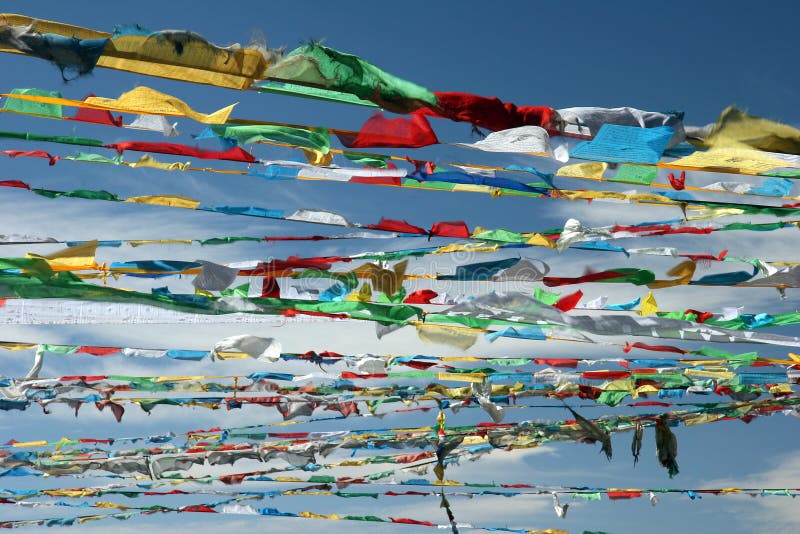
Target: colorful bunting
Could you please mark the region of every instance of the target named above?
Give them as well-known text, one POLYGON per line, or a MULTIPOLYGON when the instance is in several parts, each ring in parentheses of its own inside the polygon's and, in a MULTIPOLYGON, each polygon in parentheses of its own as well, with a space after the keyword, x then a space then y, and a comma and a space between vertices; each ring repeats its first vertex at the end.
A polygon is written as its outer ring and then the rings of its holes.
POLYGON ((36 405, 46 412, 89 405, 121 422, 133 404, 149 414, 158 406, 237 410, 251 405, 276 409, 275 422, 140 436, 14 440, 0 444, 0 477, 53 481, 54 487, 0 488, 0 506, 111 509, 114 513, 0 520, 0 527, 80 525, 89 521, 163 513, 218 513, 306 519, 380 522, 453 531, 557 532, 461 523, 455 499, 540 495, 550 499, 557 517, 565 520, 573 500, 647 500, 653 505, 667 492, 698 499, 705 495, 798 496, 800 488, 621 488, 450 481, 455 463, 556 442, 594 443, 612 462, 612 434, 632 431, 631 454, 638 464, 649 428, 653 428, 656 460, 670 478, 678 476, 678 427, 799 413, 800 356, 768 357, 767 348, 800 346, 799 337, 772 329, 800 323, 800 313, 788 309, 753 312, 737 302, 691 300, 675 307, 672 292, 680 286, 774 288, 781 298, 800 285, 798 262, 747 257, 729 246, 683 254, 670 243, 624 248, 616 240, 682 235, 689 241, 725 231, 774 231, 797 226, 800 210, 791 191, 800 166, 800 131, 729 106, 712 126, 685 125, 683 113, 622 108, 529 106, 463 92, 435 92, 389 73, 365 59, 311 41, 288 53, 258 45, 221 47, 192 32, 121 26, 110 33, 7 13, 0 24, 0 50, 54 63, 65 82, 105 68, 194 83, 378 108, 358 131, 230 117, 235 104, 205 114, 179 98, 142 85, 115 98, 68 99, 59 92, 23 87, 1 95, 7 117, 70 120, 65 136, 3 130, 0 139, 38 143, 32 150, 3 149, 5 157, 41 159, 41 169, 74 161, 177 173, 212 173, 234 188, 246 180, 277 188, 302 180, 404 188, 560 200, 593 210, 599 202, 677 208, 674 219, 585 224, 598 218, 571 213, 562 227, 533 232, 481 227, 444 209, 423 225, 408 223, 397 209, 370 225, 326 208, 209 205, 177 189, 163 195, 141 190, 127 197, 101 189, 33 187, 11 175, 0 183, 9 199, 25 190, 45 198, 74 198, 195 210, 356 230, 322 235, 238 235, 186 240, 166 233, 139 240, 41 238, 24 229, 0 236, 1 246, 67 244, 65 249, 0 258, 0 322, 65 324, 183 322, 244 324, 271 321, 335 323, 343 333, 353 321, 370 321, 379 340, 401 329, 425 342, 459 348, 455 355, 288 352, 269 334, 232 334, 205 348, 146 348, 5 341, 0 346, 31 362, 30 371, 0 376, 0 409, 22 419, 36 405), (269 244, 348 240, 360 245, 379 238, 438 240, 424 247, 321 256, 254 259, 98 258, 97 247, 253 243, 269 244), (282 510, 248 503, 285 495, 346 498, 435 497, 447 520, 282 510), (53 358, 77 364, 80 355, 102 358, 163 358, 166 363, 219 366, 219 374, 109 373, 70 367, 67 373, 48 370, 53 358), (608 305, 608 296, 585 296, 588 286, 561 294, 543 288, 602 282, 648 287, 636 299, 608 305), (348 149, 410 149, 464 147, 491 165, 348 149), (562 342, 602 344, 627 356, 597 357, 530 351, 562 342), (433 129, 439 119, 470 123, 480 141, 443 143, 433 129), (190 143, 145 141, 144 135, 181 136, 170 116, 208 124, 190 143), (643 259, 635 264, 589 265, 573 256, 584 250, 621 253, 643 259), (411 412, 427 418, 431 426, 354 428, 346 418, 367 423, 391 413, 391 425, 411 412), (117 156, 85 153, 67 156, 40 149, 41 142, 114 150, 117 156), (80 124, 130 129, 128 140, 113 129, 112 142, 76 134, 80 124), (190 294, 147 283, 166 276, 190 276, 190 294), (165 504, 136 506, 94 499, 108 495, 160 498, 165 504), (65 488, 61 477, 116 479, 109 486, 65 488), (288 490, 236 491, 219 487, 246 483, 294 485, 288 490), (217 501, 167 507, 170 496, 216 495, 217 501), (408 260, 445 254, 451 264, 421 268, 408 260), (509 346, 503 358, 480 353, 482 340, 509 346), (558 410, 566 419, 512 419, 543 409, 558 410), (548 258, 510 257, 507 249, 538 247, 548 258), (349 485, 400 485, 403 491, 346 491, 349 485), (563 188, 571 180, 608 183, 608 190, 563 188), (763 352, 721 350, 721 343, 759 344, 763 352), (240 459, 265 464, 258 472, 232 469, 240 459), (302 161, 261 158, 292 148, 302 161), (230 359, 259 364, 257 369, 229 371, 230 359), (173 157, 220 161, 213 167, 197 167, 173 157), (309 424, 307 431, 287 432, 274 426, 309 424), (765 217, 723 224, 715 219, 740 216, 765 217), (460 255, 505 253, 479 262, 460 255), (460 411, 473 417, 470 424, 453 425, 460 411), (743 202, 722 202, 717 195, 748 196, 743 202), (626 184, 660 190, 656 193, 623 190, 626 184), (392 468, 370 473, 352 470, 386 464, 392 468), (697 395, 726 397, 715 402, 693 402, 697 395), (725 173, 736 177, 714 182, 708 173, 725 173), (593 417, 586 410, 626 408, 593 417), (118 286, 118 280, 136 281, 137 291, 118 286), (651 339, 680 340, 681 346, 651 343, 651 339), (725 270, 730 262, 747 263, 745 270, 725 270), (460 289, 468 283, 485 284, 492 289, 460 289), (665 258, 670 262, 657 268, 644 263, 665 258), (634 350, 661 354, 639 359, 634 350), (125 152, 144 153, 126 162, 125 152))

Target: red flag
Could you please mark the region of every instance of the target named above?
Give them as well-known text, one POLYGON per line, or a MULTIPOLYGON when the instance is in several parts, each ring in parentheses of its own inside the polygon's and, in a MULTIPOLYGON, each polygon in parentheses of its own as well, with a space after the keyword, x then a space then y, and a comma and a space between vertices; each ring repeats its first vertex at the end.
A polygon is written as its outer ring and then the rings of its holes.
POLYGON ((413 361, 403 362, 403 365, 417 369, 425 370, 437 364, 434 362, 426 362, 415 360, 411 360, 413 361))
POLYGON ((88 376, 80 375, 73 375, 69 376, 65 376, 59 377, 59 381, 64 382, 76 381, 91 382, 95 382, 107 379, 107 376, 103 375, 92 375, 88 376))
POLYGON ((575 307, 583 296, 582 290, 578 290, 578 291, 560 298, 553 306, 563 312, 569 311, 575 308, 575 307))
MULTIPOLYGON (((418 114, 438 117, 460 122, 468 122, 474 125, 494 131, 498 131, 528 125, 533 125, 548 128, 555 111, 551 108, 546 106, 517 106, 512 103, 506 103, 495 97, 485 97, 473 94, 456 92, 435 92, 438 102, 434 108, 423 108, 414 112, 418 114)), ((554 135, 559 131, 552 131, 554 135)))
POLYGON ((297 269, 308 269, 327 270, 331 268, 333 262, 345 260, 338 257, 324 258, 320 257, 314 258, 300 258, 295 256, 291 256, 284 260, 277 259, 267 262, 261 262, 252 270, 240 270, 241 276, 270 275, 274 275, 288 270, 297 269))
POLYGON ((364 228, 371 229, 389 231, 394 232, 427 235, 427 231, 420 227, 412 225, 404 221, 381 218, 380 222, 375 225, 368 225, 364 228))
POLYGON ((433 527, 438 526, 434 523, 423 521, 406 518, 390 518, 393 523, 412 524, 433 527))
POLYGON ((281 310, 281 315, 288 317, 295 317, 299 315, 303 315, 325 317, 337 319, 346 319, 349 317, 347 313, 330 313, 314 311, 307 311, 292 309, 281 310))
POLYGON ((213 513, 219 513, 212 508, 206 505, 189 505, 191 506, 186 506, 179 509, 178 508, 178 512, 192 512, 213 513))
POLYGON ((537 364, 542 364, 551 366, 555 367, 576 368, 579 362, 579 359, 568 359, 546 358, 538 358, 533 361, 537 364))
POLYGON ((410 119, 402 117, 394 119, 387 119, 381 112, 377 112, 364 123, 357 135, 341 133, 337 134, 342 144, 348 148, 373 148, 377 147, 398 148, 417 148, 440 143, 426 118, 421 115, 413 115, 410 119))
POLYGON ((416 304, 430 304, 430 301, 438 296, 438 293, 429 289, 424 289, 415 291, 406 297, 403 301, 403 303, 416 304))
POLYGON ((341 378, 346 379, 362 379, 381 378, 385 378, 389 375, 385 373, 355 373, 347 371, 341 371, 341 378))
POLYGON ((120 352, 121 348, 109 347, 82 346, 75 352, 80 353, 84 353, 96 356, 103 356, 120 352))
MULTIPOLYGON (((115 119, 110 111, 90 108, 78 108, 78 109, 74 117, 68 118, 70 120, 120 127, 122 126, 122 116, 119 116, 115 119)), ((88 98, 97 96, 92 93, 90 93, 84 100, 88 98)))
POLYGON ((679 254, 678 257, 686 257, 696 262, 700 260, 717 261, 723 261, 729 250, 723 250, 719 255, 715 256, 711 254, 679 254))
POLYGON ((196 147, 172 143, 149 142, 127 141, 108 145, 103 148, 115 149, 120 154, 127 150, 142 152, 151 152, 165 154, 194 157, 201 159, 210 159, 236 161, 251 163, 257 162, 253 156, 238 146, 222 151, 201 149, 196 147))
POLYGON ((466 224, 460 220, 455 222, 435 222, 429 233, 433 236, 463 238, 470 238, 470 232, 466 224))
POLYGON ((261 298, 280 298, 280 289, 278 284, 276 278, 268 276, 263 279, 262 286, 261 298))
POLYGON ((29 151, 11 150, 7 150, 0 153, 7 155, 12 158, 15 158, 20 156, 29 157, 34 157, 41 158, 49 160, 49 165, 52 166, 60 159, 60 156, 53 156, 45 151, 37 150, 29 151))
POLYGON ((599 380, 616 380, 626 378, 631 375, 630 371, 586 371, 582 373, 582 378, 586 379, 599 380))
POLYGON ((660 352, 671 352, 681 354, 687 354, 689 351, 684 350, 674 346, 660 345, 648 345, 640 342, 636 342, 631 344, 626 342, 626 346, 623 348, 623 352, 628 353, 634 348, 637 348, 645 350, 660 352))
POLYGON ((688 314, 693 314, 697 316, 696 322, 703 323, 707 320, 713 317, 714 314, 710 312, 703 312, 692 309, 688 309, 683 313, 688 314))
POLYGON ((691 234, 706 234, 714 232, 713 228, 700 228, 691 226, 674 228, 669 225, 659 225, 629 226, 615 225, 612 232, 618 232, 622 231, 640 233, 644 235, 653 236, 688 233, 691 234))
POLYGON ((542 281, 546 287, 554 287, 563 285, 567 285, 607 280, 627 276, 627 274, 618 272, 613 270, 609 270, 585 275, 580 277, 544 277, 542 281))
POLYGON ((30 190, 30 186, 22 181, 16 180, 7 180, 3 181, 0 181, 0 186, 5 187, 9 187, 26 189, 30 190))
POLYGON ((400 187, 402 184, 402 180, 400 177, 386 176, 354 176, 348 181, 351 183, 358 183, 400 187))
POLYGON ((596 400, 601 395, 603 391, 601 389, 591 386, 580 384, 578 386, 579 390, 578 397, 585 399, 589 399, 596 400))
POLYGON ((609 491, 607 494, 608 498, 613 500, 624 499, 640 498, 642 495, 642 493, 638 491, 609 491))

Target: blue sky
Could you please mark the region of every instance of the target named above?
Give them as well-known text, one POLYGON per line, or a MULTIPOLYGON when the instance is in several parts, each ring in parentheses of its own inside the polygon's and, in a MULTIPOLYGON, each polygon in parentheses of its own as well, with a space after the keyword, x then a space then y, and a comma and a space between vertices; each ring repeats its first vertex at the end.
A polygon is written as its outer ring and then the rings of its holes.
MULTIPOLYGON (((390 72, 437 91, 464 91, 529 105, 633 107, 652 110, 684 110, 687 124, 702 125, 715 120, 721 110, 732 103, 760 116, 800 125, 796 55, 789 43, 800 10, 795 2, 674 2, 660 7, 644 2, 497 3, 473 2, 445 3, 407 1, 400 4, 307 1, 299 5, 264 2, 88 2, 29 1, 3 7, 31 16, 109 31, 117 23, 136 23, 151 29, 190 29, 221 45, 246 41, 261 31, 270 46, 292 48, 311 39, 363 57, 390 72)), ((469 224, 526 231, 556 227, 574 215, 591 226, 678 217, 677 210, 605 203, 572 203, 319 182, 282 182, 61 162, 50 168, 43 160, 1 159, 2 179, 19 179, 50 189, 106 189, 124 196, 164 193, 189 195, 210 204, 249 204, 288 209, 311 207, 334 210, 357 222, 371 223, 383 216, 426 226, 437 220, 464 220, 469 224)), ((799 486, 798 420, 779 415, 747 423, 731 422, 678 429, 680 475, 671 481, 655 459, 652 431, 647 432, 642 460, 634 470, 628 451, 630 434, 614 437, 615 459, 608 463, 595 446, 557 443, 525 452, 495 452, 484 461, 447 470, 450 477, 463 480, 508 480, 547 484, 628 487, 799 486)), ((548 496, 518 498, 450 499, 457 518, 463 522, 623 533, 646 530, 652 534, 683 530, 717 532, 792 532, 800 517, 791 499, 709 496, 694 502, 683 496, 665 496, 655 508, 645 500, 575 504, 564 521, 555 516, 548 496)), ((69 239, 153 239, 319 232, 317 228, 205 213, 75 200, 51 201, 22 191, 0 191, 1 233, 25 233, 69 239)), ((346 352, 453 354, 454 348, 423 344, 409 328, 378 341, 371 325, 287 324, 283 325, 0 325, 0 339, 140 347, 209 349, 221 337, 243 333, 277 337, 290 352, 327 349, 346 352)), ((111 98, 142 84, 179 97, 205 113, 239 101, 234 117, 357 129, 372 111, 356 107, 188 84, 102 69, 64 85, 56 68, 40 60, 1 54, 4 93, 18 86, 58 90, 68 98, 82 98, 90 92, 111 98)), ((46 415, 33 408, 23 414, 0 412, 0 441, 156 434, 214 425, 236 426, 279 420, 275 411, 252 407, 233 412, 161 407, 149 416, 130 407, 121 424, 87 406, 77 419, 63 406, 46 415)), ((156 258, 226 262, 303 255, 341 254, 420 245, 419 241, 400 239, 390 243, 243 244, 212 248, 182 246, 100 249, 98 261, 156 258)), ((630 246, 678 246, 682 252, 716 253, 727 247, 731 255, 798 261, 796 229, 762 234, 728 233, 704 237, 678 236, 658 241, 630 240, 630 246)), ((170 374, 243 374, 264 368, 257 362, 202 363, 194 366, 160 362, 117 358, 47 358, 44 376, 83 373, 170 374)), ((335 533, 361 527, 357 524, 186 514, 113 523, 116 533, 178 526, 201 533, 236 528, 293 532, 299 527, 335 533)), ((702 308, 718 312, 722 306, 745 305, 748 313, 792 311, 797 303, 794 291, 782 302, 772 289, 672 288, 655 294, 662 309, 702 308)), ((263 505, 293 510, 404 515, 445 523, 436 499, 322 499, 283 497, 263 505)), ((571 251, 524 253, 544 260, 565 277, 581 275, 584 268, 643 266, 662 273, 672 266, 666 259, 571 251)), ((124 139, 162 140, 156 136, 95 126, 2 114, 0 130, 91 136, 112 142, 124 139)), ((493 345, 481 340, 470 354, 621 357, 617 347, 502 340, 493 345)), ((493 161, 482 155, 449 147, 433 147, 408 154, 438 161, 493 161)), ((607 294, 613 303, 644 295, 637 287, 580 285, 588 299, 607 294)), ((0 375, 22 376, 30 365, 29 354, 0 353, 0 375)), ((432 121, 442 141, 470 141, 469 125, 432 121)), ((443 272, 459 261, 483 261, 480 257, 414 260, 412 267, 443 272)), ((431 414, 410 416, 390 415, 376 424, 390 426, 433 424, 431 414)), ((70 156, 72 147, 1 141, 2 150, 40 148, 70 156)), ((508 414, 513 420, 566 417, 565 411, 550 409, 508 414)), ((3 257, 48 252, 58 247, 4 246, 3 257)), ((203 126, 183 119, 177 141, 189 144, 203 126)), ((488 284, 454 284, 453 291, 481 294, 496 288, 488 284)), ((40 511, 3 507, 0 517, 32 518, 40 511)), ((261 158, 297 158, 291 151, 258 147, 261 158)), ((451 424, 470 424, 482 419, 473 412, 451 416, 451 424)), ((189 291, 189 280, 167 279, 170 289, 189 291)), ((122 279, 117 286, 149 288, 152 282, 122 279)), ((414 527, 380 525, 379 532, 412 532, 414 527)), ((111 523, 72 527, 99 532, 112 527, 111 523)), ((784 357, 786 350, 759 347, 762 354, 784 357)), ((375 422, 354 418, 346 423, 358 428, 375 422)), ((506 156, 501 163, 524 163, 520 156, 506 156)), ((707 184, 719 177, 689 175, 707 184)), ((797 328, 770 330, 796 336, 797 328)), ((594 417, 605 410, 586 409, 594 417)), ((22 485, 39 481, 13 480, 22 485)))

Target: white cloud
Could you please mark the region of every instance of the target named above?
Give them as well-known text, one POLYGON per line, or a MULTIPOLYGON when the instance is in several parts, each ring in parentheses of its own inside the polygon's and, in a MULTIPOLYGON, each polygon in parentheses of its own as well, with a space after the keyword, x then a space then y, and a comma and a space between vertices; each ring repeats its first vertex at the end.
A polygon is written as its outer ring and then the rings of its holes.
MULTIPOLYGON (((726 498, 725 511, 736 516, 739 520, 752 524, 757 523, 763 531, 789 534, 795 532, 800 521, 800 508, 797 504, 796 498, 776 496, 756 497, 742 496, 726 498)), ((789 453, 769 459, 769 468, 761 472, 706 481, 707 487, 724 488, 734 487, 743 488, 753 488, 796 489, 800 478, 800 457, 793 453, 789 453)))

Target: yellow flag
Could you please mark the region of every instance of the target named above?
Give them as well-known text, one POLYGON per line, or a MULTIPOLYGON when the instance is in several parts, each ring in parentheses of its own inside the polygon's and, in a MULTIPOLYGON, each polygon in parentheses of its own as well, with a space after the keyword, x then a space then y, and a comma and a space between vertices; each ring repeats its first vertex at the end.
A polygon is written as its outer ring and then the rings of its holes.
POLYGON ((483 360, 483 359, 472 356, 445 356, 440 358, 443 361, 460 361, 479 362, 483 360))
MULTIPOLYGON (((526 242, 526 244, 538 246, 543 246, 549 248, 556 248, 556 242, 538 233, 530 234, 530 236, 526 242)), ((526 233, 526 238, 528 235, 526 233)))
POLYGON ((90 490, 74 489, 76 490, 64 489, 52 489, 50 490, 43 490, 42 493, 51 496, 58 497, 56 496, 74 498, 90 496, 93 492, 90 490))
POLYGON ((645 394, 658 394, 659 389, 651 385, 644 385, 637 387, 634 391, 633 397, 636 398, 640 395, 645 394))
POLYGON ((248 88, 256 79, 262 79, 269 62, 259 50, 245 48, 220 48, 202 40, 181 39, 182 52, 179 56, 175 51, 175 43, 155 36, 129 35, 118 37, 111 41, 98 61, 97 66, 153 76, 242 90, 248 88))
POLYGON ((499 190, 495 187, 477 184, 455 184, 452 191, 457 192, 472 192, 492 194, 499 190))
POLYGON ((25 257, 45 260, 53 270, 66 270, 84 268, 96 268, 95 255, 99 243, 96 239, 82 244, 62 249, 54 253, 47 255, 41 255, 29 253, 25 257))
POLYGON ((470 387, 448 388, 440 384, 431 384, 427 389, 432 392, 436 392, 449 398, 455 398, 462 397, 470 395, 472 391, 470 387))
POLYGON ((469 328, 445 325, 423 324, 421 323, 416 325, 418 336, 424 342, 450 345, 465 350, 474 345, 480 332, 469 328))
POLYGON ((125 510, 129 509, 130 507, 124 505, 111 502, 103 501, 98 501, 92 506, 99 508, 107 508, 125 510))
POLYGON ((333 513, 329 515, 324 515, 306 511, 303 511, 298 514, 300 517, 316 519, 340 520, 340 518, 337 514, 333 513))
POLYGON ((181 162, 166 163, 160 162, 147 154, 145 154, 139 158, 139 160, 129 165, 134 168, 143 167, 149 167, 158 169, 171 171, 176 170, 186 170, 191 164, 191 162, 179 163, 181 162))
POLYGON ((483 383, 485 380, 487 375, 484 373, 453 373, 441 372, 436 375, 439 380, 443 380, 464 382, 477 383, 483 383))
POLYGON ((709 136, 704 141, 705 146, 712 148, 746 148, 791 154, 800 154, 800 130, 791 126, 783 124, 759 117, 752 116, 735 107, 731 106, 723 111, 709 136))
POLYGON ((160 240, 129 240, 125 242, 133 247, 155 244, 186 244, 191 245, 194 241, 190 239, 162 239, 160 240))
POLYGON ((437 486, 464 486, 464 483, 452 480, 435 480, 430 484, 437 486))
POLYGON ((670 163, 668 167, 677 168, 719 169, 754 175, 769 171, 776 168, 789 167, 798 167, 796 165, 757 150, 737 148, 722 148, 706 151, 699 151, 670 163))
POLYGON ((39 345, 35 344, 27 343, 7 342, 0 342, 0 348, 8 350, 25 350, 35 348, 39 345))
POLYGON ((201 203, 200 201, 183 196, 172 196, 163 195, 159 196, 143 196, 131 197, 125 200, 126 202, 173 207, 181 208, 196 209, 201 203))
POLYGON ((608 166, 606 162, 592 162, 590 163, 583 163, 564 166, 558 169, 556 175, 559 176, 581 178, 593 178, 597 179, 602 178, 604 173, 608 166))
POLYGON ((611 381, 602 387, 603 391, 627 391, 632 392, 635 388, 635 380, 629 378, 620 379, 611 381))
POLYGON ((734 378, 737 374, 729 371, 715 371, 703 369, 688 369, 684 371, 685 376, 704 378, 714 378, 718 379, 727 380, 734 378))
MULTIPOLYGON (((97 62, 97 66, 154 76, 242 90, 248 88, 255 80, 263 78, 270 61, 259 49, 235 47, 220 48, 202 39, 194 39, 184 34, 167 31, 160 36, 144 35, 124 35, 109 41, 97 62)), ((77 26, 12 14, 3 14, 3 24, 26 27, 32 25, 39 34, 51 33, 70 38, 87 39, 110 39, 112 34, 77 26)), ((14 48, 0 44, 0 50, 5 52, 24 53, 14 48)))
POLYGON ((45 440, 38 440, 40 441, 18 442, 13 444, 13 447, 21 448, 30 447, 36 447, 47 446, 48 442, 45 440))
POLYGON ((218 359, 222 360, 245 359, 250 358, 250 354, 239 352, 219 352, 215 351, 214 354, 218 359))
MULTIPOLYGON (((655 280, 647 285, 648 288, 655 289, 685 285, 689 283, 696 269, 696 264, 690 259, 679 264, 668 271, 666 275, 677 277, 672 280, 655 280)), ((644 302, 641 307, 644 311, 644 302)), ((653 304, 655 305, 655 300, 653 300, 653 304)), ((652 296, 651 292, 648 296, 652 296)), ((656 309, 653 313, 658 310, 656 309)))
POLYGON ((455 243, 440 247, 430 254, 443 254, 457 252, 491 252, 495 251, 500 247, 497 245, 489 245, 478 243, 461 243, 463 244, 455 243))
POLYGON ((356 302, 370 302, 372 296, 372 292, 370 284, 366 282, 361 285, 360 291, 351 293, 345 297, 345 301, 356 302))
POLYGON ((306 148, 302 147, 296 147, 301 149, 309 164, 317 166, 329 166, 333 161, 333 152, 324 153, 320 151, 306 148))
POLYGON ((658 311, 658 307, 654 296, 652 292, 648 292, 647 296, 642 300, 641 305, 640 315, 644 316, 653 315, 658 311))
POLYGON ((792 388, 790 384, 778 384, 769 388, 769 393, 775 395, 791 395, 793 392, 792 388))
POLYGON ((235 104, 228 106, 210 114, 206 114, 195 111, 186 103, 175 97, 141 85, 123 94, 117 99, 98 97, 89 97, 85 99, 85 103, 97 108, 130 113, 176 116, 187 117, 202 123, 213 124, 224 124, 230 116, 235 104))
POLYGON ((688 208, 697 215, 687 216, 687 220, 700 220, 712 218, 719 218, 731 216, 740 215, 744 213, 744 210, 740 208, 718 208, 702 206, 688 208))
POLYGON ((385 269, 373 263, 367 263, 358 267, 352 271, 356 276, 370 279, 375 290, 390 295, 396 293, 402 286, 406 269, 408 264, 408 260, 404 260, 395 264, 392 270, 385 269))

